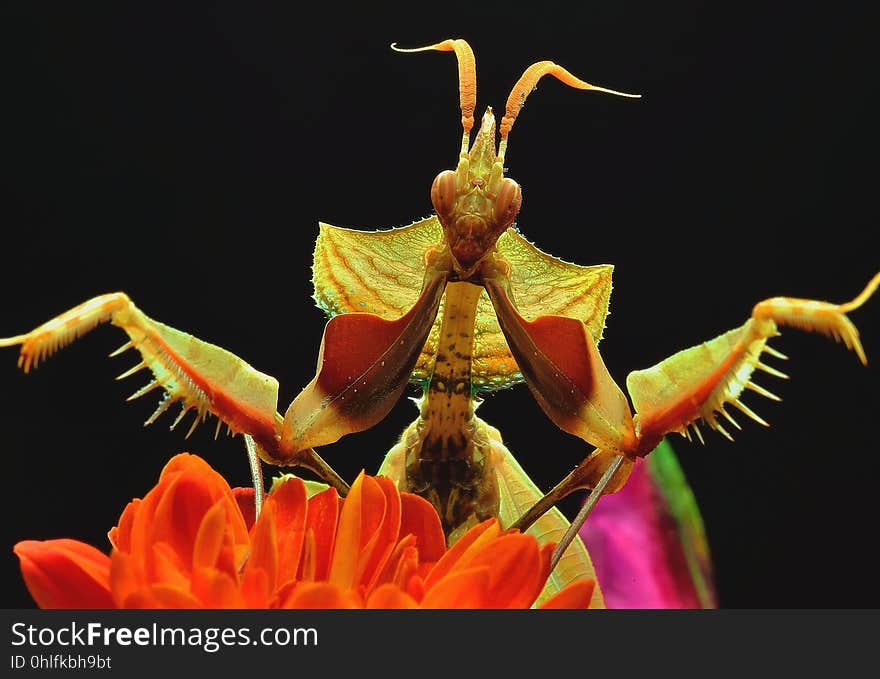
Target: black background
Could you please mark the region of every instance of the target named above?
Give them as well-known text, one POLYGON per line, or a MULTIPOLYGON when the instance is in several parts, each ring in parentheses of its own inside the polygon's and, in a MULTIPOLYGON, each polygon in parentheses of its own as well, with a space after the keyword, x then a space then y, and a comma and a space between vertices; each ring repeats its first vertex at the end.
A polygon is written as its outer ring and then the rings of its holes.
MULTIPOLYGON (((437 171, 455 166, 460 136, 455 62, 451 54, 395 55, 388 43, 416 46, 451 37, 466 37, 477 52, 478 114, 488 104, 500 110, 515 79, 533 60, 552 59, 593 83, 645 95, 637 101, 572 90, 548 78, 528 102, 511 137, 507 165, 525 193, 518 226, 539 247, 573 262, 615 264, 615 286, 602 353, 620 384, 628 373, 742 323, 757 300, 779 294, 843 301, 853 297, 877 269, 877 132, 876 23, 855 2, 751 8, 741 3, 537 3, 527 8, 484 2, 461 6, 446 2, 357 8, 329 2, 306 10, 224 2, 209 8, 20 3, 3 11, 2 202, 0 254, 0 335, 18 334, 97 294, 122 289, 150 316, 231 350, 281 382, 281 411, 313 375, 324 319, 310 298, 310 259, 318 221, 369 230, 406 224, 431 212, 427 189, 437 171)), ((746 423, 735 445, 712 433, 705 447, 674 441, 703 512, 715 558, 721 605, 728 607, 878 607, 877 578, 877 371, 822 337, 788 331, 774 344, 792 357, 785 367, 792 381, 760 380, 785 402, 747 401, 774 426, 746 423)), ((237 486, 249 482, 241 441, 214 437, 211 423, 189 439, 167 431, 170 417, 145 430, 140 426, 154 408, 155 395, 126 406, 123 399, 146 380, 112 381, 136 359, 104 357, 126 339, 117 329, 101 328, 25 378, 15 367, 15 349, 0 352, 0 426, 3 460, 3 606, 30 606, 11 548, 21 538, 74 537, 106 548, 105 534, 129 499, 146 493, 171 453, 198 451, 237 486)), ((542 488, 549 487, 580 459, 587 447, 546 421, 524 386, 488 398, 481 409, 542 488)), ((378 426, 321 451, 346 477, 376 466, 416 411, 406 399, 378 426)), ((869 357, 880 361, 878 299, 853 314, 869 357)))

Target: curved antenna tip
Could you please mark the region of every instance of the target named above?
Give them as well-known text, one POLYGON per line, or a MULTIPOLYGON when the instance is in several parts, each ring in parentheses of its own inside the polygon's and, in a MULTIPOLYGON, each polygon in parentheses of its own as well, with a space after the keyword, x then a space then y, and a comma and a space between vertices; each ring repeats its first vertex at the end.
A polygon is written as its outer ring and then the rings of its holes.
POLYGON ((397 52, 404 53, 411 53, 425 51, 436 50, 438 45, 433 45, 421 47, 413 48, 402 48, 398 47, 396 42, 392 42, 390 46, 392 50, 397 52))
POLYGON ((454 51, 459 52, 460 50, 469 51, 470 49, 464 41, 459 39, 448 39, 427 46, 411 48, 402 48, 398 47, 396 42, 391 43, 391 49, 398 52, 405 53, 410 53, 426 51, 454 51))
POLYGON ((640 98, 643 96, 640 94, 636 94, 626 93, 602 87, 590 85, 587 89, 623 97, 630 98, 640 98))

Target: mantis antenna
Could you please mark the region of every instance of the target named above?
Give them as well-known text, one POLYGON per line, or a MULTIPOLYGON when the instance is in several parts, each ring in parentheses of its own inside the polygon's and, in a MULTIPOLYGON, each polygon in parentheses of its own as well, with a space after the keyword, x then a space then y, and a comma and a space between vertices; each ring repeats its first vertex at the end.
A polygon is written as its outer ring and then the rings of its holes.
POLYGON ((462 153, 467 153, 470 143, 470 134, 474 121, 474 112, 476 104, 476 83, 475 60, 473 52, 468 43, 461 39, 448 39, 441 42, 428 46, 417 48, 398 48, 395 43, 390 44, 393 50, 403 53, 411 53, 425 51, 454 51, 458 60, 461 118, 463 130, 462 153))
POLYGON ((552 75, 565 84, 578 89, 598 91, 619 96, 633 98, 640 98, 641 94, 629 94, 606 88, 592 85, 578 78, 562 67, 550 61, 541 61, 533 64, 527 68, 512 89, 506 103, 505 114, 500 123, 500 132, 501 140, 498 151, 498 159, 503 160, 506 152, 508 136, 519 113, 523 107, 529 94, 534 91, 539 80, 546 75, 552 75))
MULTIPOLYGON (((508 135, 529 94, 534 90, 539 80, 546 75, 552 75, 565 84, 578 89, 596 91, 631 98, 641 98, 640 94, 630 94, 590 84, 578 78, 562 67, 551 61, 540 61, 529 66, 514 86, 507 100, 505 113, 500 125, 501 140, 497 156, 502 162, 506 153, 508 135)), ((470 134, 474 121, 474 112, 476 104, 476 76, 474 55, 469 45, 463 39, 449 39, 428 46, 406 49, 397 47, 396 43, 391 43, 391 48, 397 52, 408 53, 427 51, 454 51, 458 60, 459 74, 460 103, 462 118, 463 135, 461 153, 466 155, 469 148, 470 134)))

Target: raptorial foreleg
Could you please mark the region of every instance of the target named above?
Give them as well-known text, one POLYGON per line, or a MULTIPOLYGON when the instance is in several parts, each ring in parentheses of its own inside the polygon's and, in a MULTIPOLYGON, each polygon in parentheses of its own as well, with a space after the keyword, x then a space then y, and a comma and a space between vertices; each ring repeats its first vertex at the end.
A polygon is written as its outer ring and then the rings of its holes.
POLYGON ((319 354, 316 375, 288 407, 282 422, 280 445, 287 455, 295 456, 302 450, 333 443, 345 435, 369 428, 384 418, 399 399, 409 380, 414 366, 436 317, 447 279, 447 272, 439 268, 429 270, 421 295, 411 309, 399 318, 390 321, 372 313, 354 313, 335 316, 326 326, 319 354))
POLYGON ((110 356, 116 356, 130 349, 137 349, 142 360, 117 378, 122 379, 145 369, 152 371, 153 379, 128 399, 133 400, 156 389, 165 393, 156 411, 146 420, 145 425, 151 424, 175 402, 180 403, 182 409, 170 427, 175 427, 189 410, 196 413, 188 434, 211 413, 218 418, 217 433, 223 423, 234 433, 248 434, 256 441, 258 454, 267 462, 278 465, 303 464, 344 490, 345 486, 313 451, 303 451, 298 459, 287 459, 279 446, 282 418, 277 412, 278 381, 256 370, 231 352, 149 318, 122 291, 96 297, 57 316, 28 333, 0 340, 0 347, 20 345, 19 366, 27 373, 59 349, 103 323, 108 322, 124 330, 130 340, 110 356))
POLYGON ((740 400, 743 391, 747 389, 773 400, 780 399, 753 381, 753 373, 758 370, 779 378, 788 378, 785 374, 764 362, 763 353, 781 360, 787 358, 766 343, 779 334, 779 326, 789 326, 822 333, 844 343, 866 365, 867 359, 855 326, 845 314, 862 306, 880 286, 879 272, 855 299, 843 304, 784 297, 771 298, 758 303, 745 324, 703 344, 684 350, 645 370, 635 371, 628 376, 627 387, 637 414, 635 419, 639 442, 639 455, 648 454, 668 432, 677 432, 690 438, 692 432, 702 439, 697 423, 701 420, 731 440, 733 436, 718 418, 723 417, 731 427, 741 428, 724 406, 730 405, 762 425, 768 424, 740 400))
MULTIPOLYGON (((767 424, 739 399, 745 388, 769 398, 779 400, 770 392, 751 380, 756 369, 782 378, 787 376, 761 360, 763 352, 784 360, 784 355, 767 345, 767 340, 779 334, 778 326, 790 326, 820 332, 840 340, 866 362, 856 327, 845 315, 865 303, 880 285, 879 273, 854 300, 841 304, 781 297, 765 300, 755 306, 751 318, 742 326, 701 345, 683 351, 646 370, 631 373, 626 383, 637 414, 633 418, 620 392, 608 374, 593 343, 566 318, 545 316, 528 322, 517 314, 504 287, 503 271, 497 266, 485 283, 512 351, 541 407, 560 427, 598 446, 581 464, 514 523, 523 530, 561 499, 579 488, 593 489, 595 494, 615 491, 625 483, 635 457, 649 454, 667 433, 675 431, 690 437, 690 428, 702 438, 696 421, 702 419, 711 427, 732 438, 718 418, 723 417, 734 427, 740 427, 724 407, 728 403, 761 424, 767 424)), ((575 521, 566 537, 570 537, 579 525, 575 521)))

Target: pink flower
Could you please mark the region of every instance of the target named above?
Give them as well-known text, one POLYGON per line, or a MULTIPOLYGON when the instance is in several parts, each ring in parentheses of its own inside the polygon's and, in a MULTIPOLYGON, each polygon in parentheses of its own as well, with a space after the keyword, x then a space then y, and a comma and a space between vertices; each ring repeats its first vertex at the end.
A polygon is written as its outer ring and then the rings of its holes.
POLYGON ((717 605, 712 579, 710 555, 699 510, 670 445, 664 442, 644 460, 638 461, 626 485, 617 493, 602 497, 580 533, 594 562, 598 579, 608 608, 648 609, 653 608, 713 608, 717 605))

